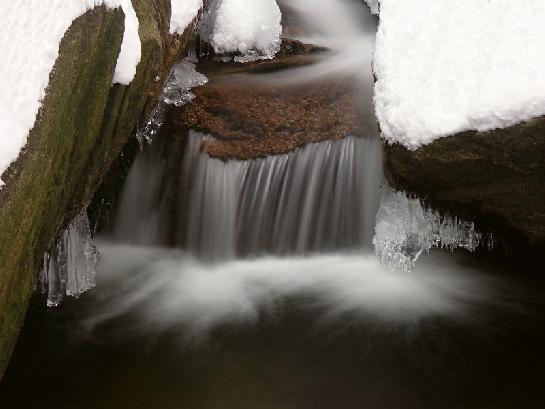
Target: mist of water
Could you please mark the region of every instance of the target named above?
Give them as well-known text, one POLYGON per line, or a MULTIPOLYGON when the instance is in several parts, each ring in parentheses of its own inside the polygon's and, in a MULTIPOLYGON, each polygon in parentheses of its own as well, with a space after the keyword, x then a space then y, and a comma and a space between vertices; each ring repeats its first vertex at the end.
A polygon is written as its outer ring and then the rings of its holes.
POLYGON ((98 309, 86 323, 91 327, 134 313, 140 330, 157 331, 179 328, 181 337, 205 336, 208 332, 221 325, 253 323, 263 316, 281 310, 288 299, 297 300, 295 308, 326 321, 336 320, 342 317, 370 318, 383 323, 414 324, 424 319, 440 316, 462 319, 478 305, 489 302, 494 294, 494 283, 479 272, 458 266, 454 260, 450 264, 438 263, 431 259, 417 271, 411 274, 386 270, 374 256, 351 253, 297 257, 268 257, 249 260, 236 260, 214 265, 203 264, 184 252, 153 248, 124 246, 101 243, 103 261, 99 272, 101 295, 97 301, 98 309))

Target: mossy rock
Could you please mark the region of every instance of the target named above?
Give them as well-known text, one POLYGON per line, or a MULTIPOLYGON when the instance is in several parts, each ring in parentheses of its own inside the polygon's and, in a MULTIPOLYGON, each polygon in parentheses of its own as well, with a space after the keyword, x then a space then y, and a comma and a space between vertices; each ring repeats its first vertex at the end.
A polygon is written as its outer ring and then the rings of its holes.
POLYGON ((6 184, 0 192, 0 378, 4 372, 18 335, 42 259, 53 238, 90 200, 112 163, 119 155, 147 106, 153 105, 171 64, 189 43, 190 33, 174 37, 168 34, 170 15, 170 0, 132 0, 139 19, 139 33, 142 45, 142 58, 130 86, 112 85, 113 74, 119 53, 124 29, 124 16, 121 9, 108 10, 104 7, 97 7, 74 21, 61 42, 59 57, 50 76, 45 99, 24 151, 19 158, 3 175, 6 184))
POLYGON ((75 20, 61 42, 61 51, 50 77, 47 95, 34 127, 30 133, 25 150, 7 172, 6 185, 0 193, 0 375, 5 370, 26 310, 42 255, 54 233, 64 221, 64 216, 75 192, 81 189, 82 176, 87 170, 87 160, 94 148, 101 126, 124 30, 124 16, 121 10, 108 10, 100 6, 75 20))
POLYGON ((480 229, 491 232, 496 240, 509 252, 520 254, 536 254, 545 247, 545 171, 545 116, 531 121, 506 128, 485 132, 470 131, 437 140, 412 152, 398 144, 385 146, 385 169, 388 180, 395 186, 419 195, 435 207, 477 222, 480 229))

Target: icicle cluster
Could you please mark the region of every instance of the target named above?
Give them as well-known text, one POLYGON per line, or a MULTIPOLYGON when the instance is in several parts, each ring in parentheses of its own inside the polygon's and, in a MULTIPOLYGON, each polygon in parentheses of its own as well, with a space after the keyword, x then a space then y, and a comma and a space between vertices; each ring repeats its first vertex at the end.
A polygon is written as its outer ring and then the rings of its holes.
POLYGON ((174 105, 179 107, 193 100, 195 96, 190 90, 195 87, 205 84, 208 80, 206 76, 196 71, 195 65, 190 56, 174 66, 159 98, 158 103, 151 113, 149 118, 144 125, 138 128, 136 135, 141 144, 145 141, 151 143, 154 137, 159 131, 164 122, 167 105, 174 105))
POLYGON ((453 251, 457 248, 463 248, 474 252, 481 242, 483 236, 475 230, 474 223, 461 220, 456 217, 450 217, 424 207, 418 198, 410 198, 403 192, 397 192, 385 185, 382 189, 381 198, 373 242, 376 254, 382 263, 390 269, 396 270, 409 271, 413 269, 416 261, 421 254, 437 247, 453 251))
POLYGON ((50 251, 44 254, 44 266, 38 280, 38 285, 42 292, 47 294, 47 307, 54 307, 59 306, 65 295, 76 297, 96 286, 96 269, 98 262, 98 253, 92 237, 86 211, 82 211, 69 225, 57 240, 50 251))

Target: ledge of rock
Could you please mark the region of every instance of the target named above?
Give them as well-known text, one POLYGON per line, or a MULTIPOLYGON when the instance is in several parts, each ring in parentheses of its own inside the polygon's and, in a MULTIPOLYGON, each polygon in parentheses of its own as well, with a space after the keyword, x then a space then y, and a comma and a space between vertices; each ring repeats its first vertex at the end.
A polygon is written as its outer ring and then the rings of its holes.
POLYGON ((0 192, 0 378, 4 372, 21 327, 37 274, 41 266, 43 255, 50 245, 52 239, 90 200, 95 190, 133 131, 147 104, 152 106, 162 83, 157 78, 164 79, 175 59, 189 43, 190 33, 174 37, 169 35, 170 0, 132 0, 139 19, 139 33, 142 45, 142 59, 135 77, 129 86, 111 85, 124 31, 124 16, 121 9, 108 10, 104 7, 97 7, 74 21, 61 42, 59 56, 50 75, 46 96, 34 127, 30 132, 27 145, 18 159, 3 175, 6 184, 0 192))
POLYGON ((397 144, 385 146, 385 167, 386 175, 392 185, 417 194, 434 206, 465 218, 475 220, 481 229, 491 232, 496 240, 505 245, 508 251, 523 254, 545 248, 545 137, 545 116, 531 121, 507 128, 482 133, 471 131, 440 139, 415 151, 411 151, 397 144))
POLYGON ((206 146, 207 151, 212 157, 246 159, 269 155, 286 153, 306 144, 327 139, 337 139, 360 132, 361 125, 358 119, 353 83, 349 78, 333 78, 320 80, 319 86, 311 82, 299 84, 283 85, 276 84, 274 78, 262 73, 295 68, 312 64, 324 49, 284 38, 281 52, 273 60, 257 61, 248 64, 224 63, 208 61, 199 65, 199 71, 204 73, 211 79, 207 84, 193 90, 196 97, 191 103, 173 112, 175 125, 179 128, 199 130, 217 138, 206 146))

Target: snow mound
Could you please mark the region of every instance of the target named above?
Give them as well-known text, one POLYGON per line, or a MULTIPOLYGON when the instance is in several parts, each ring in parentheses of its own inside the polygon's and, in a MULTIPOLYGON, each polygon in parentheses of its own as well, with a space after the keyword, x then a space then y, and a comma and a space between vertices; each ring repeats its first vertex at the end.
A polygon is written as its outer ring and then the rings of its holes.
POLYGON ((411 150, 440 138, 467 130, 483 131, 510 126, 545 114, 545 40, 545 0, 466 0, 448 1, 426 0, 380 0, 380 22, 377 38, 374 65, 377 82, 375 88, 376 113, 385 139, 391 142, 399 142, 411 150))
POLYGON ((261 58, 273 58, 280 48, 282 27, 281 26, 281 12, 275 0, 223 0, 216 13, 211 43, 217 53, 239 52, 243 55, 235 60, 242 62, 249 61, 261 58))
POLYGON ((125 85, 129 85, 132 81, 136 73, 136 69, 141 57, 141 44, 138 31, 139 25, 137 16, 132 4, 131 0, 117 0, 121 5, 125 14, 125 30, 123 40, 114 75, 113 82, 125 85))
MULTIPOLYGON (((138 35, 138 22, 130 0, 47 0, 30 0, 26 1, 12 1, 2 4, 2 13, 0 13, 0 49, 3 61, 0 65, 0 147, 0 176, 17 157, 26 143, 29 130, 32 128, 48 83, 50 73, 58 56, 60 42, 72 21, 94 7, 104 4, 111 8, 122 6, 127 17, 125 34, 122 49, 116 69, 114 81, 128 84, 132 79, 140 58, 140 45, 138 35)), ((0 178, 0 187, 5 183, 0 178)))
POLYGON ((172 34, 183 34, 184 31, 197 15, 198 11, 203 7, 203 0, 171 0, 171 9, 170 32, 172 34))

